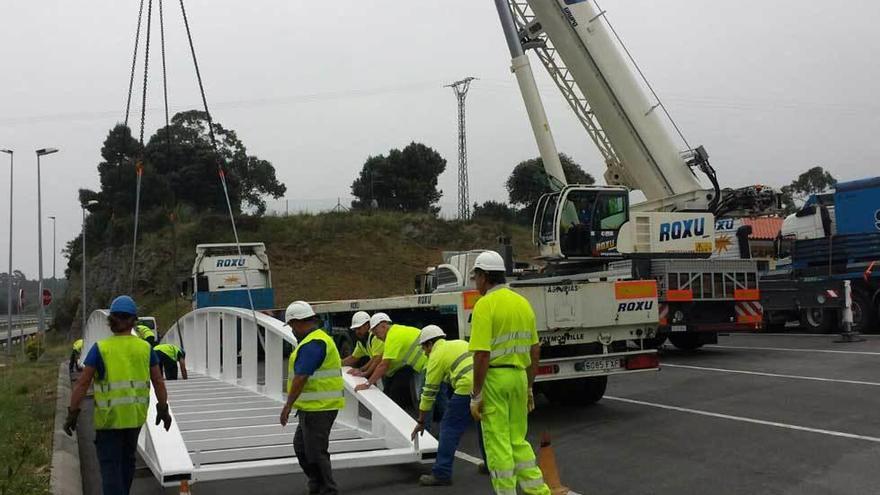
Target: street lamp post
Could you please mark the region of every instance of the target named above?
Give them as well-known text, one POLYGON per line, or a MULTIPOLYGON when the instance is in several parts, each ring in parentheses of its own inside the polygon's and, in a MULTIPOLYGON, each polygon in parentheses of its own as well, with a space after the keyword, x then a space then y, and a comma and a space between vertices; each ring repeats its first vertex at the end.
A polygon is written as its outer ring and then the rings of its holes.
POLYGON ((52 294, 53 296, 52 315, 54 318, 54 301, 55 293, 57 288, 56 273, 56 216, 47 216, 52 221, 53 225, 53 247, 52 252, 53 260, 53 277, 51 287, 52 294))
POLYGON ((87 322, 86 285, 86 207, 97 205, 99 202, 96 200, 91 200, 81 205, 82 211, 82 266, 81 270, 82 274, 81 301, 82 323, 81 333, 84 337, 84 334, 87 322))
POLYGON ((40 157, 58 152, 58 148, 43 148, 36 150, 37 164, 38 221, 38 275, 39 279, 37 300, 38 304, 38 331, 41 333, 45 331, 44 314, 44 308, 42 303, 43 287, 43 267, 42 244, 42 223, 41 200, 41 187, 40 164, 40 157))
POLYGON ((0 149, 0 151, 9 155, 10 161, 10 184, 9 201, 10 205, 9 212, 9 256, 8 275, 7 314, 7 357, 11 360, 12 336, 12 301, 13 279, 12 268, 13 228, 13 177, 14 155, 13 150, 7 149, 0 149))

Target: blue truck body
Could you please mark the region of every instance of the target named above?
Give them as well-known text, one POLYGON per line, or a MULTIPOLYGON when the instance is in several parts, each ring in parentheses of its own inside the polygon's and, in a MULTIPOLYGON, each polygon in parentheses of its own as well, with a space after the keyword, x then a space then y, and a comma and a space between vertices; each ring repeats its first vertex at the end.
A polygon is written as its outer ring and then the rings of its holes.
MULTIPOLYGON (((220 292, 203 291, 195 293, 195 304, 197 308, 212 307, 238 307, 250 309, 250 303, 247 290, 231 290, 220 292)), ((274 309, 274 288, 251 289, 251 298, 253 299, 254 309, 259 310, 274 309)))
POLYGON ((201 244, 196 247, 196 256, 190 281, 193 307, 198 308, 223 306, 251 309, 251 299, 255 310, 269 310, 275 307, 274 295, 268 258, 264 243, 243 243, 239 245, 233 244, 201 244))
POLYGON ((847 182, 837 184, 834 200, 837 235, 880 233, 880 177, 847 182))
POLYGON ((878 317, 880 313, 880 177, 866 179, 837 183, 834 194, 826 194, 811 199, 807 204, 816 206, 819 214, 824 208, 826 217, 833 218, 834 227, 831 234, 821 237, 796 240, 792 243, 790 268, 793 286, 800 281, 806 284, 824 283, 835 293, 839 293, 834 284, 842 285, 844 281, 849 281, 852 291, 852 303, 854 318, 854 327, 861 332, 880 332, 878 317))

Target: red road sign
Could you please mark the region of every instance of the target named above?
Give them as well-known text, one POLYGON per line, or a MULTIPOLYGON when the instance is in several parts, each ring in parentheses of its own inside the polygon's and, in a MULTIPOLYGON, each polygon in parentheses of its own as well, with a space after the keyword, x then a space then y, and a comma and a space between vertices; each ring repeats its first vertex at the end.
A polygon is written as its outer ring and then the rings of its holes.
POLYGON ((42 298, 42 302, 43 306, 47 306, 51 304, 52 300, 52 293, 50 289, 43 289, 42 298))

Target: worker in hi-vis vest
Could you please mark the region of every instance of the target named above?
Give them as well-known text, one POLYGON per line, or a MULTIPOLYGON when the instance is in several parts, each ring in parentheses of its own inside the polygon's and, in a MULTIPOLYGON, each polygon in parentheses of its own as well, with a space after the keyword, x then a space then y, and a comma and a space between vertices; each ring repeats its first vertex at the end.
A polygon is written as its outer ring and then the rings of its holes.
POLYGON ((95 444, 101 472, 103 491, 105 495, 123 495, 129 493, 135 470, 135 456, 140 429, 146 420, 150 398, 150 388, 151 382, 157 399, 156 425, 163 423, 166 431, 170 428, 172 420, 168 410, 167 395, 158 358, 147 342, 132 334, 132 330, 137 320, 137 309, 134 301, 128 296, 119 296, 112 301, 108 321, 112 336, 99 341, 91 347, 86 356, 82 373, 72 392, 64 431, 71 436, 76 428, 80 405, 94 379, 94 410, 95 444))
POLYGON ((463 340, 445 340, 446 334, 438 325, 428 325, 422 329, 419 339, 420 346, 428 357, 426 368, 426 378, 421 397, 417 424, 411 435, 413 440, 426 429, 426 422, 430 422, 435 401, 443 395, 448 396, 441 420, 437 456, 431 474, 423 475, 418 479, 421 486, 440 486, 452 484, 452 471, 455 454, 460 440, 465 430, 473 423, 470 413, 469 405, 473 384, 473 358, 468 349, 469 343, 463 340))
POLYGON ((383 380, 384 392, 396 403, 404 408, 416 409, 424 380, 424 370, 427 359, 419 344, 418 339, 421 332, 418 328, 394 323, 386 313, 379 312, 372 315, 370 322, 371 330, 384 344, 382 359, 369 376, 367 382, 356 386, 355 391, 365 390, 383 380))
POLYGON ((136 331, 139 337, 149 343, 151 347, 155 347, 157 342, 155 332, 146 325, 144 324, 137 324, 136 331))
POLYGON ((345 405, 341 358, 333 340, 321 327, 320 322, 311 306, 304 301, 295 301, 286 308, 285 320, 299 343, 289 358, 288 373, 288 397, 280 416, 281 426, 287 425, 291 409, 295 408, 299 422, 292 442, 297 460, 308 480, 308 494, 334 495, 338 492, 332 473, 329 449, 330 432, 338 413, 345 405))
POLYGON ((369 376, 381 360, 384 344, 383 342, 370 332, 370 315, 364 311, 358 311, 353 315, 350 328, 355 332, 355 348, 350 356, 343 359, 343 366, 352 366, 348 373, 355 376, 369 376))
POLYGON ((535 407, 532 389, 540 354, 534 311, 527 300, 506 286, 504 259, 496 252, 486 250, 475 259, 472 277, 481 296, 475 304, 471 317, 471 334, 468 349, 473 352, 474 380, 470 409, 475 420, 480 421, 488 469, 490 473, 492 486, 496 494, 515 495, 517 484, 524 493, 530 495, 550 495, 550 491, 536 462, 534 450, 526 439, 528 415, 535 407))
POLYGON ((154 350, 159 358, 163 371, 163 375, 166 380, 178 380, 178 366, 183 380, 188 380, 188 375, 185 358, 186 355, 184 350, 176 345, 168 343, 162 343, 155 346, 154 350))
POLYGON ((82 368, 79 362, 83 349, 84 343, 83 339, 77 339, 72 343, 71 353, 69 359, 69 373, 73 373, 75 370, 80 372, 82 368))

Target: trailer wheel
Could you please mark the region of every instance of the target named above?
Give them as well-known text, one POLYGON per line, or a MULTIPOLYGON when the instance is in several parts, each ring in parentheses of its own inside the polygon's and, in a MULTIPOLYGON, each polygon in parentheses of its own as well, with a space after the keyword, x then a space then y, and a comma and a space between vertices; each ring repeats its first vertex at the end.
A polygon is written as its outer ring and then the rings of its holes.
POLYGON ((541 389, 550 401, 558 404, 570 406, 585 406, 593 404, 599 401, 604 395, 607 385, 607 376, 585 378, 564 380, 541 383, 541 389))
POLYGON ((853 330, 862 333, 878 333, 877 322, 877 314, 869 297, 859 290, 852 290, 852 297, 853 330))
POLYGON ((692 333, 684 333, 682 334, 673 334, 669 336, 669 340, 675 347, 681 350, 690 351, 696 350, 702 347, 704 344, 699 337, 699 335, 692 333))
POLYGON ((817 334, 826 333, 833 329, 834 323, 834 312, 826 310, 822 308, 809 308, 802 311, 800 315, 800 326, 807 332, 817 334))

